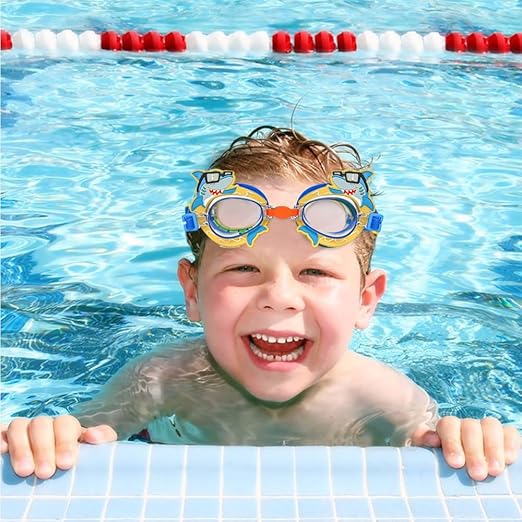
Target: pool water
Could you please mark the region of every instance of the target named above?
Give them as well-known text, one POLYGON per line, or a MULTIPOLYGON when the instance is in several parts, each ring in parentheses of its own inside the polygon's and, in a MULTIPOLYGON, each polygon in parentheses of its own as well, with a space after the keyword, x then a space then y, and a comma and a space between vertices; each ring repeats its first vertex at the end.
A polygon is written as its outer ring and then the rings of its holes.
MULTIPOLYGON (((225 58, 195 55, 103 53, 56 57, 2 52, 2 421, 17 415, 60 414, 93 395, 127 360, 168 341, 202 333, 198 326, 187 321, 176 276, 176 261, 188 253, 180 219, 193 187, 188 173, 204 166, 235 137, 263 124, 291 126, 313 138, 329 142, 351 142, 365 159, 374 159, 378 210, 386 216, 373 264, 388 271, 391 283, 371 328, 357 335, 351 348, 382 360, 407 373, 438 401, 443 413, 479 417, 491 415, 522 428, 521 264, 520 193, 522 95, 520 89, 522 59, 517 56, 443 55, 437 58, 412 60, 337 54, 225 58)), ((209 19, 212 2, 180 2, 166 10, 147 0, 138 4, 126 1, 106 12, 97 2, 33 3, 23 1, 2 7, 4 29, 51 29, 190 30, 341 30, 345 28, 383 30, 516 32, 522 9, 518 2, 504 2, 502 13, 493 12, 486 1, 440 2, 427 9, 404 2, 313 2, 315 16, 302 6, 284 7, 281 2, 264 3, 260 14, 231 0, 209 19)))

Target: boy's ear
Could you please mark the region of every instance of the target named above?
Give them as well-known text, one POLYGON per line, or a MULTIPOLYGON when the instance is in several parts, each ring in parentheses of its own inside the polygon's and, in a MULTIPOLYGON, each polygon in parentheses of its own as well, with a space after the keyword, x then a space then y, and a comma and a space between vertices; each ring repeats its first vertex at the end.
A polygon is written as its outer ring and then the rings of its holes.
POLYGON ((387 280, 385 272, 381 270, 374 270, 366 276, 365 285, 361 293, 361 301, 359 315, 355 323, 355 327, 359 329, 363 329, 367 328, 376 308, 386 289, 386 282, 387 280))
POLYGON ((177 274, 184 293, 186 312, 188 319, 196 322, 201 320, 200 317, 199 308, 197 302, 196 267, 187 259, 184 258, 179 261, 177 274))

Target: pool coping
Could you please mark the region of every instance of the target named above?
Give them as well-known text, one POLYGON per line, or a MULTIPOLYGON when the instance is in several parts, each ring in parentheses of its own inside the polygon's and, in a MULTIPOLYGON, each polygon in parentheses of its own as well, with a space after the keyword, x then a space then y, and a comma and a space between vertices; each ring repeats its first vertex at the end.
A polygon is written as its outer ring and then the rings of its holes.
POLYGON ((440 450, 420 448, 301 446, 297 447, 209 446, 184 446, 120 442, 98 446, 81 445, 78 464, 73 470, 57 472, 53 478, 43 481, 33 477, 21 478, 14 475, 7 456, 3 456, 1 492, 2 520, 63 521, 113 520, 240 521, 329 521, 364 520, 423 521, 522 520, 522 461, 512 464, 501 476, 480 482, 471 481, 465 470, 455 470, 446 465, 440 450))

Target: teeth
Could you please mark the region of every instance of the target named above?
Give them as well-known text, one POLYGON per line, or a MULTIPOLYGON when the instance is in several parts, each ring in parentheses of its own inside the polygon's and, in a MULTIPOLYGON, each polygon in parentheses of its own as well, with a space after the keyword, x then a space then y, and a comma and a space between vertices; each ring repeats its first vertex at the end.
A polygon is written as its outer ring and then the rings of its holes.
POLYGON ((263 341, 271 343, 276 343, 283 344, 287 342, 300 341, 304 341, 304 338, 296 336, 280 337, 269 336, 265 334, 254 333, 251 336, 257 339, 263 340, 263 341))
POLYGON ((269 354, 262 351, 250 342, 249 344, 250 348, 255 355, 260 358, 268 361, 285 362, 290 362, 298 359, 304 352, 304 347, 300 347, 287 354, 279 355, 269 354))

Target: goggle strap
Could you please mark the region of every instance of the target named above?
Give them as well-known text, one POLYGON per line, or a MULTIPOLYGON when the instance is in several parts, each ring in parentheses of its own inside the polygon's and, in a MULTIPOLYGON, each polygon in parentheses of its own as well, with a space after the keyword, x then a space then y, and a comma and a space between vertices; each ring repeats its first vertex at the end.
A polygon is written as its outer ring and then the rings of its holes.
POLYGON ((245 188, 254 192, 262 197, 266 202, 266 198, 263 192, 255 186, 243 183, 237 183, 237 187, 238 186, 245 188))
POLYGON ((299 200, 300 199, 302 198, 311 192, 319 189, 328 185, 325 183, 320 183, 322 184, 317 184, 310 187, 301 193, 299 200))
POLYGON ((368 215, 368 221, 365 227, 366 230, 374 232, 379 232, 381 229, 383 219, 383 215, 377 212, 374 212, 368 215))
POLYGON ((186 206, 185 213, 182 217, 185 232, 192 232, 197 231, 200 227, 197 219, 197 215, 191 211, 186 206))

